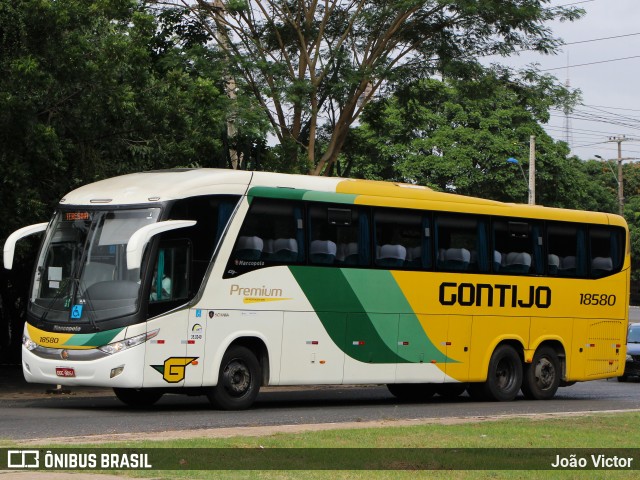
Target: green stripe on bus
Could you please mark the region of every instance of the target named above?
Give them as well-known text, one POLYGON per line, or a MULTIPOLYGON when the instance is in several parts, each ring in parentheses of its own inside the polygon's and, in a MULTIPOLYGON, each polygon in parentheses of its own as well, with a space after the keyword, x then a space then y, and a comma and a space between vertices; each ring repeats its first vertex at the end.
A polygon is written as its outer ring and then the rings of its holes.
POLYGON ((305 294, 332 340, 344 353, 357 360, 368 363, 406 363, 407 361, 397 355, 396 348, 389 348, 379 333, 380 329, 385 336, 389 334, 380 324, 377 329, 374 324, 378 319, 373 320, 366 312, 341 269, 334 268, 302 267, 290 266, 290 270, 305 294))
POLYGON ((63 345, 67 346, 90 346, 97 347, 105 345, 111 342, 124 328, 123 326, 122 328, 114 329, 93 334, 75 334, 63 345))
POLYGON ((342 269, 344 274, 362 305, 365 305, 368 312, 391 312, 385 318, 378 315, 370 315, 374 326, 390 348, 397 349, 399 355, 407 362, 419 362, 421 357, 427 361, 446 362, 452 362, 431 341, 425 332, 407 299, 390 272, 386 270, 342 269), (399 314, 395 328, 395 332, 389 331, 390 315, 399 314), (407 341, 408 345, 398 346, 400 341, 407 341))
POLYGON ((290 270, 316 312, 331 338, 341 350, 354 359, 368 363, 417 363, 422 361, 451 362, 429 339, 416 316, 390 272, 383 270, 370 270, 291 266, 290 270), (399 346, 399 341, 409 341, 406 345, 399 346))
POLYGON ((316 201, 345 204, 353 204, 358 195, 350 194, 345 194, 330 192, 321 192, 302 189, 267 187, 253 187, 249 189, 248 196, 250 200, 254 197, 279 199, 316 201))

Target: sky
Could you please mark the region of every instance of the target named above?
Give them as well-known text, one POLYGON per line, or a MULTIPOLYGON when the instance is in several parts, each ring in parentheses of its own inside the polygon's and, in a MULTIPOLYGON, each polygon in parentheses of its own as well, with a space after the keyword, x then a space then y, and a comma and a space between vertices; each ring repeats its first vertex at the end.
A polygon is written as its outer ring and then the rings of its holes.
POLYGON ((546 128, 547 132, 556 140, 568 140, 572 154, 586 160, 598 155, 605 159, 618 158, 617 143, 608 139, 625 136, 626 140, 622 142, 622 157, 633 157, 640 160, 640 58, 640 0, 550 0, 550 6, 573 5, 583 8, 587 13, 580 19, 574 22, 557 22, 550 25, 556 37, 560 37, 566 44, 556 56, 542 55, 527 52, 499 62, 512 66, 522 66, 537 63, 540 71, 552 74, 564 83, 568 79, 570 87, 580 89, 582 93, 582 102, 568 118, 563 112, 554 111, 546 128))

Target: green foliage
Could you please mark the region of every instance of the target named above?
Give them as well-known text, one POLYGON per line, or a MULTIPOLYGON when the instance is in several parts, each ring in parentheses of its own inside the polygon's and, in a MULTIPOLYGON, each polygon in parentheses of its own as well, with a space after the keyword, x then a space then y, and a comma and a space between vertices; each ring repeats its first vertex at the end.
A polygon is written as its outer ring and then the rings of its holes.
POLYGON ((343 151, 341 162, 342 172, 368 178, 381 174, 394 180, 427 185, 440 190, 504 201, 526 202, 528 194, 527 180, 518 166, 505 162, 510 156, 518 159, 525 172, 528 167, 530 135, 536 136, 536 203, 569 208, 610 209, 613 205, 599 202, 607 197, 607 190, 590 182, 588 169, 576 157, 567 158, 569 151, 564 143, 552 141, 539 124, 548 118, 548 110, 553 103, 565 100, 568 93, 547 77, 532 77, 530 72, 517 76, 503 69, 494 69, 484 72, 478 69, 473 79, 459 80, 454 79, 417 81, 398 90, 394 96, 370 104, 363 115, 361 126, 354 131, 354 138, 343 151))
POLYGON ((548 53, 556 50, 558 43, 546 25, 551 20, 575 20, 583 11, 574 7, 548 7, 546 0, 473 0, 408 0, 349 2, 334 0, 323 2, 265 0, 261 2, 242 0, 227 2, 226 14, 210 7, 209 2, 198 0, 193 13, 210 16, 210 24, 236 78, 243 78, 249 94, 254 95, 268 112, 269 120, 288 159, 281 163, 294 171, 308 170, 314 174, 330 174, 354 123, 358 119, 363 105, 377 91, 388 91, 427 78, 437 72, 461 78, 473 72, 477 55, 498 54, 506 55, 522 47, 548 53))

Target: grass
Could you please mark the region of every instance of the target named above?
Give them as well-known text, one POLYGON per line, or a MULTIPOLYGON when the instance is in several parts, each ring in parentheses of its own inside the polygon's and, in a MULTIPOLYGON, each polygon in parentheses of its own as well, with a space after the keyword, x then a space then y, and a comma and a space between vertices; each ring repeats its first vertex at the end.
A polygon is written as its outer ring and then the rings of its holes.
MULTIPOLYGON (((607 449, 637 449, 640 444, 640 413, 634 412, 538 420, 534 418, 525 418, 451 425, 429 425, 320 431, 295 434, 274 434, 261 437, 199 438, 195 430, 193 439, 177 440, 149 440, 91 445, 63 445, 69 449, 95 447, 98 451, 108 448, 126 448, 134 451, 146 448, 168 448, 167 455, 220 455, 225 452, 237 459, 239 468, 248 468, 249 454, 237 450, 258 448, 271 449, 317 449, 300 451, 297 465, 305 465, 303 454, 320 455, 322 461, 334 465, 343 451, 316 450, 320 449, 389 448, 485 448, 487 466, 503 455, 520 455, 524 453, 508 449, 518 448, 553 449, 553 455, 561 449, 595 448, 599 454, 607 449), (232 449, 206 452, 198 449, 203 449, 232 449)), ((201 478, 294 479, 413 479, 419 478, 454 479, 475 479, 558 478, 562 479, 585 478, 636 478, 638 474, 631 471, 574 471, 524 470, 532 452, 522 458, 523 470, 500 471, 496 470, 415 470, 416 466, 411 459, 392 459, 399 470, 312 470, 264 470, 265 465, 257 465, 255 470, 184 470, 122 471, 117 474, 133 477, 168 479, 182 478, 197 479, 201 478)), ((370 455, 372 464, 385 465, 384 449, 377 452, 357 451, 352 453, 370 455)), ((639 458, 634 458, 635 467, 640 469, 640 450, 636 450, 639 458)), ((58 447, 50 444, 46 449, 58 447)), ((470 466, 479 467, 477 461, 470 466)))

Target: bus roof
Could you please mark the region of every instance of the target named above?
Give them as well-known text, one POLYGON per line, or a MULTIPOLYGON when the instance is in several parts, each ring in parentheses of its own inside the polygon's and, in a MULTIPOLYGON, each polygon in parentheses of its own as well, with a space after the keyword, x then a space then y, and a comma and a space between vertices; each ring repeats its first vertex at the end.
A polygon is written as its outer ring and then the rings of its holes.
POLYGON ((622 217, 610 214, 507 203, 449 193, 439 192, 423 186, 390 182, 261 172, 240 171, 225 169, 198 168, 194 169, 175 169, 143 172, 110 178, 83 186, 67 194, 60 203, 66 205, 118 205, 149 204, 202 195, 223 194, 249 195, 288 198, 316 199, 341 203, 453 211, 468 213, 488 214, 622 225, 626 225, 622 217))

